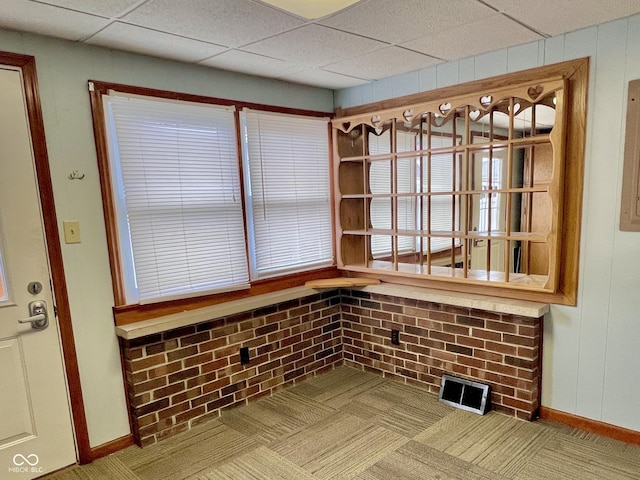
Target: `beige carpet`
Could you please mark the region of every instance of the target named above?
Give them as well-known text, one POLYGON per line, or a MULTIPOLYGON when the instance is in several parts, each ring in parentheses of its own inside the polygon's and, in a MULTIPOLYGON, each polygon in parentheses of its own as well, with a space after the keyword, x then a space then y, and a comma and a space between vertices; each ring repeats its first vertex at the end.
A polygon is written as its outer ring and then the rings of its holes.
POLYGON ((399 480, 405 479, 510 480, 609 480, 640 479, 640 446, 631 445, 542 421, 530 423, 495 413, 480 416, 445 406, 434 396, 420 389, 346 367, 340 367, 333 371, 308 380, 255 403, 225 411, 221 417, 170 439, 143 449, 132 447, 83 467, 75 467, 46 478, 58 480, 150 480, 283 479, 300 480, 323 479, 399 480))

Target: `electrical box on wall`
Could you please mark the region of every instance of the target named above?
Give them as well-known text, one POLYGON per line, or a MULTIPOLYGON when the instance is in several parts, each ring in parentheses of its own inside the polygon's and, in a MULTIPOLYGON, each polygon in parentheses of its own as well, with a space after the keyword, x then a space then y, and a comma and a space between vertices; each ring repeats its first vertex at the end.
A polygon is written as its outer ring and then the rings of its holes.
POLYGON ((640 231, 640 79, 629 81, 628 91, 626 123, 623 176, 620 217, 620 231, 640 231))

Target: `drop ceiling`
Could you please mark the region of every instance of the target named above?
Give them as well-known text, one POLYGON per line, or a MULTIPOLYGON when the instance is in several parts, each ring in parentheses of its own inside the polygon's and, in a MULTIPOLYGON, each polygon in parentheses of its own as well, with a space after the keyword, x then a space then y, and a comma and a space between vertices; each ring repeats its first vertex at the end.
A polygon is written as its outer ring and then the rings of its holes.
POLYGON ((354 86, 438 64, 558 35, 640 12, 640 0, 361 0, 341 11, 315 20, 309 20, 281 10, 259 0, 0 0, 0 28, 30 32, 105 47, 332 89, 354 86))

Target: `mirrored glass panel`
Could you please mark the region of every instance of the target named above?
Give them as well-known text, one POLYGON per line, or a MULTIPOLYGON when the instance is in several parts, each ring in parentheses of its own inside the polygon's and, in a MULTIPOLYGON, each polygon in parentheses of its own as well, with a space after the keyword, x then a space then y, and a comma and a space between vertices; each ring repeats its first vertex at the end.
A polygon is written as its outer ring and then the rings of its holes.
POLYGON ((392 261, 392 243, 390 235, 372 235, 370 239, 371 242, 370 247, 371 257, 375 260, 392 261))

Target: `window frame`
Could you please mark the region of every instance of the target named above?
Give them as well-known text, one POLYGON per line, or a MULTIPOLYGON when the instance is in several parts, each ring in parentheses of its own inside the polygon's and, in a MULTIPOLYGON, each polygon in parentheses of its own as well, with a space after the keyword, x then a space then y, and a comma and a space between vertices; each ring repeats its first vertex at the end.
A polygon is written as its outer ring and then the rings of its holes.
MULTIPOLYGON (((349 211, 360 193, 353 189, 346 189, 346 178, 358 178, 359 173, 340 162, 340 149, 343 141, 338 135, 334 135, 334 182, 336 187, 336 242, 342 250, 338 250, 338 264, 340 269, 348 271, 353 275, 375 277, 391 283, 421 286, 468 293, 476 293, 556 304, 575 305, 577 301, 577 294, 585 146, 589 58, 574 60, 513 73, 370 104, 343 109, 338 108, 333 123, 335 129, 342 132, 348 132, 368 122, 384 122, 389 118, 400 118, 413 113, 412 107, 427 104, 445 104, 449 98, 473 97, 479 93, 500 89, 510 89, 517 86, 556 79, 563 81, 566 98, 564 105, 567 120, 562 139, 557 146, 559 155, 564 159, 563 171, 559 175, 561 182, 558 186, 562 200, 556 219, 560 234, 554 233, 558 256, 557 277, 553 291, 515 289, 490 283, 481 284, 462 281, 449 281, 429 275, 406 275, 400 272, 390 272, 357 266, 349 267, 342 257, 344 251, 349 252, 347 257, 362 257, 361 246, 352 237, 358 234, 359 226, 355 222, 356 214, 349 211), (346 195, 346 201, 341 197, 340 188, 346 195), (349 234, 353 231, 353 235, 342 235, 343 229, 349 234), (341 174, 342 165, 346 167, 341 174)), ((357 153, 347 153, 347 157, 359 158, 357 153)), ((365 223, 368 214, 365 201, 365 223)))
MULTIPOLYGON (((111 90, 124 94, 214 105, 235 107, 234 121, 236 130, 236 147, 245 228, 245 249, 249 258, 247 226, 247 213, 244 205, 245 193, 244 169, 242 155, 240 112, 243 108, 262 111, 312 117, 333 117, 333 113, 266 105, 171 91, 93 80, 88 83, 101 192, 103 203, 105 225, 114 299, 114 314, 116 325, 123 325, 155 317, 277 291, 302 285, 307 281, 335 277, 339 275, 335 263, 335 242, 332 242, 333 264, 329 266, 258 280, 250 280, 250 289, 203 295, 195 294, 191 297, 164 301, 148 304, 127 304, 125 295, 124 272, 122 268, 114 193, 111 184, 112 173, 109 158, 109 146, 104 113, 103 95, 107 95, 111 90)), ((332 221, 334 206, 333 200, 335 196, 333 186, 330 181, 332 221)), ((329 176, 332 170, 332 151, 329 149, 329 176)), ((327 140, 331 145, 331 130, 330 123, 327 127, 327 140)))

